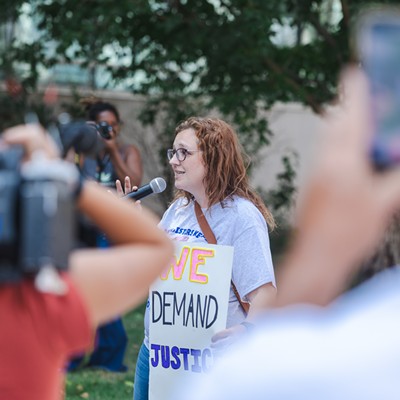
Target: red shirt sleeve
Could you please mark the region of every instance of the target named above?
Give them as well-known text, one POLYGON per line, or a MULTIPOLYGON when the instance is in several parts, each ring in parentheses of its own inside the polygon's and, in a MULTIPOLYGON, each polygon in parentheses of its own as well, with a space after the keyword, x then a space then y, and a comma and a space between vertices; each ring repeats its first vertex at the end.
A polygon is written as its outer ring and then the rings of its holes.
POLYGON ((64 295, 59 295, 48 293, 44 293, 40 296, 35 296, 37 300, 36 304, 38 308, 34 311, 35 325, 38 332, 38 337, 47 341, 46 346, 54 354, 64 354, 68 356, 74 354, 87 350, 90 346, 92 342, 93 332, 91 328, 87 311, 79 292, 67 274, 62 274, 62 278, 68 287, 68 292, 64 295))

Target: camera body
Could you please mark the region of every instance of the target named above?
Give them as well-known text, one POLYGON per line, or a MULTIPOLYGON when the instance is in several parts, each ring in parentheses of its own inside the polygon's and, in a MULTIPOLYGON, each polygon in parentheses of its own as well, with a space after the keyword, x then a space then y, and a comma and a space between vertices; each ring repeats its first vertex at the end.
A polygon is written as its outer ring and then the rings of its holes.
POLYGON ((96 127, 101 137, 107 140, 112 139, 111 132, 113 129, 111 125, 104 121, 100 121, 97 125, 96 123, 96 127))
POLYGON ((69 255, 74 246, 76 226, 76 218, 75 203, 73 193, 79 178, 79 174, 74 165, 60 160, 49 160, 39 155, 28 163, 21 164, 22 149, 15 147, 4 151, 0 152, 0 283, 17 281, 27 275, 35 275, 42 267, 51 266, 59 270, 67 270, 69 255))

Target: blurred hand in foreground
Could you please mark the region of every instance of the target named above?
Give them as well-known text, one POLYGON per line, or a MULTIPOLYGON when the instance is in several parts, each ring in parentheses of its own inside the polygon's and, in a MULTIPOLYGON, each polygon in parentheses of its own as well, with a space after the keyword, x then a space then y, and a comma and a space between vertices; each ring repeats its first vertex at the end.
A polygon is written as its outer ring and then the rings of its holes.
POLYGON ((325 142, 320 152, 301 207, 297 224, 298 230, 281 269, 278 279, 278 306, 302 302, 325 305, 344 290, 348 280, 362 260, 374 251, 391 217, 400 207, 400 172, 398 168, 383 172, 374 171, 369 155, 373 127, 370 115, 370 96, 368 90, 368 82, 361 71, 351 67, 343 74, 340 87, 343 91, 343 102, 333 114, 327 117, 325 136, 325 142))

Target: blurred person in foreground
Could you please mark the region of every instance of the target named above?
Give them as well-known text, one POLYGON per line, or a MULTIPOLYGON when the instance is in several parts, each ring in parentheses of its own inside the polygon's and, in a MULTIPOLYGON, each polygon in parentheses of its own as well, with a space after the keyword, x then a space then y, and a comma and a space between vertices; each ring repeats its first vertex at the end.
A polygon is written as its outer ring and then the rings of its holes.
MULTIPOLYGON (((89 348, 92 343, 93 333, 97 326, 140 304, 148 293, 148 287, 172 257, 172 246, 169 239, 156 225, 156 218, 109 194, 96 183, 88 182, 76 186, 76 204, 79 210, 95 222, 112 239, 116 246, 106 249, 87 249, 75 250, 70 254, 68 271, 58 273, 66 291, 45 292, 37 290, 35 277, 25 275, 16 283, 0 283, 0 319, 1 323, 0 340, 0 398, 11 400, 53 400, 63 398, 63 370, 69 354, 89 348), (126 224, 127 218, 135 223, 126 224)), ((41 127, 34 125, 26 125, 9 129, 2 136, 1 150, 6 150, 13 145, 21 145, 25 149, 25 162, 38 155, 52 165, 64 162, 59 160, 55 145, 41 127)))
POLYGON ((384 172, 374 172, 368 155, 373 126, 370 117, 368 85, 362 72, 350 68, 344 75, 342 83, 344 103, 337 114, 326 121, 325 146, 321 150, 302 205, 297 223, 298 229, 278 275, 279 290, 276 307, 264 314, 251 334, 226 355, 209 375, 184 390, 181 398, 216 400, 225 399, 339 399, 400 399, 399 371, 400 367, 400 267, 384 271, 352 291, 342 294, 356 269, 364 259, 374 252, 391 217, 400 207, 400 172, 398 168, 384 172))

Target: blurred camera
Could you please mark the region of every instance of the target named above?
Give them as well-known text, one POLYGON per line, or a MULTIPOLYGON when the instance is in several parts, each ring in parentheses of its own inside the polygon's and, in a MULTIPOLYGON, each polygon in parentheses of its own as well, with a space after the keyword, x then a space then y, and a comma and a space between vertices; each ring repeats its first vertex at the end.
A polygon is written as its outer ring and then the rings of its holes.
POLYGON ((49 160, 39 156, 29 162, 22 165, 21 161, 23 152, 22 148, 16 146, 0 152, 0 283, 17 281, 27 275, 35 275, 42 267, 50 266, 60 270, 67 269, 69 253, 74 246, 76 223, 75 202, 72 194, 79 178, 79 174, 74 165, 60 160, 49 160))
POLYGON ((112 137, 111 133, 113 129, 111 125, 104 121, 102 121, 95 125, 101 137, 107 140, 111 139, 112 137))
MULTIPOLYGON (((59 116, 59 121, 54 132, 53 136, 59 143, 63 159, 72 147, 77 154, 95 155, 105 146, 101 138, 106 133, 101 131, 99 126, 93 122, 81 121, 71 121, 69 116, 61 115, 63 116, 59 116)), ((107 129, 103 128, 104 132, 107 129)), ((110 135, 108 131, 106 132, 110 135)))

